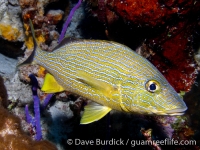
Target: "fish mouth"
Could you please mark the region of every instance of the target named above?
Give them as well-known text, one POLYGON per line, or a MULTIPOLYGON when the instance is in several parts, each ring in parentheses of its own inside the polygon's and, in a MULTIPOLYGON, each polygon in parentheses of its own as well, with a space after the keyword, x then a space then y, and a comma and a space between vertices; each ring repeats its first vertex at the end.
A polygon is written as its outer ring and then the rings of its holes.
POLYGON ((179 115, 183 115, 187 109, 187 107, 183 108, 178 108, 166 111, 166 113, 165 111, 166 115, 172 115, 170 116, 179 115))

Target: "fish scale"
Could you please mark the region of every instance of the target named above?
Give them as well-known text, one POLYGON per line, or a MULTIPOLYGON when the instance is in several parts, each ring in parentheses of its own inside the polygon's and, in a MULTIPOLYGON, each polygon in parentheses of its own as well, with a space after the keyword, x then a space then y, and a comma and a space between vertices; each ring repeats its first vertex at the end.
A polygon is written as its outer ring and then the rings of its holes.
POLYGON ((109 107, 113 109, 131 112, 146 113, 150 114, 154 113, 161 114, 168 114, 164 111, 187 109, 186 105, 159 71, 147 60, 134 52, 129 48, 123 45, 114 42, 98 40, 74 40, 58 47, 52 52, 47 53, 41 50, 37 50, 34 60, 36 63, 42 66, 50 72, 61 86, 68 91, 92 100, 98 103, 109 107), (110 92, 106 93, 100 90, 86 84, 80 80, 82 77, 80 72, 85 74, 90 78, 98 82, 103 83, 114 88, 110 92), (146 90, 145 85, 149 80, 154 80, 160 83, 160 93, 153 93, 146 90))

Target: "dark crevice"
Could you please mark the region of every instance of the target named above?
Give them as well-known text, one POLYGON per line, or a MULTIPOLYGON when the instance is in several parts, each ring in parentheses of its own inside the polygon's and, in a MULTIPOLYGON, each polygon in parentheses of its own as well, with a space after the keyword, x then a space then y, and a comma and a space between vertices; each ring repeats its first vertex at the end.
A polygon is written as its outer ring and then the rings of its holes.
POLYGON ((22 48, 23 44, 23 42, 18 42, 20 41, 15 42, 11 42, 3 39, 0 39, 0 53, 1 53, 7 56, 7 57, 16 58, 20 56, 23 56, 24 52, 21 48, 22 48))
MULTIPOLYGON (((70 5, 69 1, 64 0, 60 0, 55 2, 50 3, 46 6, 44 10, 45 10, 44 16, 45 15, 46 15, 49 10, 60 10, 64 11, 65 14, 68 14, 70 8, 69 5, 70 5)), ((56 30, 60 33, 61 32, 64 21, 62 19, 56 26, 56 30)))

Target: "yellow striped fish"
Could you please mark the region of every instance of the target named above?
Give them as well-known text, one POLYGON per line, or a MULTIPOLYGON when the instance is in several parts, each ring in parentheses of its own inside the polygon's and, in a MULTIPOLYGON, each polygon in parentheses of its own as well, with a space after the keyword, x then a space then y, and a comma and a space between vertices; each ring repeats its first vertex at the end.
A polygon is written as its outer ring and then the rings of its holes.
POLYGON ((55 49, 53 52, 45 52, 38 48, 35 48, 35 55, 33 61, 46 69, 50 73, 46 75, 42 89, 45 92, 50 93, 59 92, 65 90, 74 93, 91 100, 94 101, 86 106, 81 120, 81 124, 91 123, 100 119, 113 109, 126 112, 147 114, 170 115, 182 115, 187 108, 187 107, 182 99, 159 71, 146 59, 136 53, 126 46, 112 41, 94 40, 80 40, 64 39, 55 49))

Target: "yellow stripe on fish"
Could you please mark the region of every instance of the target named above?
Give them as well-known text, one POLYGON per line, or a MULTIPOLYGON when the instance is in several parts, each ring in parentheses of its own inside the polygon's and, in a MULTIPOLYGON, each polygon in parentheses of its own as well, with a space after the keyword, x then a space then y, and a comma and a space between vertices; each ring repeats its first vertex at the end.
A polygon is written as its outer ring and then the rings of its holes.
MULTIPOLYGON (((146 59, 136 53, 126 46, 112 41, 94 40, 83 40, 65 39, 57 46, 53 52, 46 52, 37 48, 36 53, 33 61, 45 68, 53 77, 47 77, 45 83, 52 82, 52 78, 54 77, 58 84, 65 90, 80 95, 99 104, 92 103, 86 106, 85 111, 81 120, 82 125, 98 120, 107 114, 112 109, 128 112, 148 114, 169 115, 182 115, 187 108, 184 102, 175 91, 160 72, 146 59)), ((48 86, 51 92, 58 92, 60 87, 54 89, 47 84, 47 87, 44 83, 45 88, 45 92, 48 92, 48 86)))

